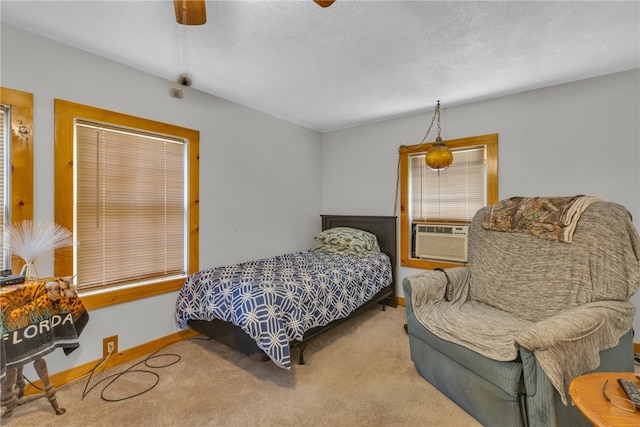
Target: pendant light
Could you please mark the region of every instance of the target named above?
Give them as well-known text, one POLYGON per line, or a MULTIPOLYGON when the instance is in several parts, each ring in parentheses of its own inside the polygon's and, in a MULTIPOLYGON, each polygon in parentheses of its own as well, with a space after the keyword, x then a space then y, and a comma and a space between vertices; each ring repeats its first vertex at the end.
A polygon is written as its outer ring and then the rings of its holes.
POLYGON ((437 127, 438 133, 435 141, 426 153, 425 157, 425 161, 428 167, 435 171, 439 172, 445 169, 451 165, 453 161, 453 154, 443 141, 441 137, 440 114, 440 101, 438 100, 431 123, 422 142, 423 144, 427 138, 437 116, 437 127))

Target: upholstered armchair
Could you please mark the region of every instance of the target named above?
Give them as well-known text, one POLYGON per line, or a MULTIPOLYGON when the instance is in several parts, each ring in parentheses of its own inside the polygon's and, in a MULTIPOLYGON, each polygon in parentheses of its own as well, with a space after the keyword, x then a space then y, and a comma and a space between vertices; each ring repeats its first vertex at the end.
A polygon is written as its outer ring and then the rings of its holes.
POLYGON ((469 232, 469 266, 427 272, 403 279, 411 355, 418 373, 485 426, 573 426, 590 424, 571 403, 567 388, 574 377, 593 371, 634 371, 632 326, 635 309, 629 300, 640 284, 640 239, 627 210, 620 205, 591 198, 574 197, 570 198, 512 198, 482 209, 474 216, 469 232))

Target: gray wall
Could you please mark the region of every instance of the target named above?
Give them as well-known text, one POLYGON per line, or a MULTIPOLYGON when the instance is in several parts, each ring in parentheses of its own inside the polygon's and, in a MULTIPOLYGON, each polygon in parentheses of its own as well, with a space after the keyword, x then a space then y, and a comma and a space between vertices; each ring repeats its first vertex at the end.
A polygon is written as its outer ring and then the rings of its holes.
MULTIPOLYGON (((499 168, 499 197, 526 196, 558 196, 580 194, 594 195, 623 205, 632 213, 636 227, 640 226, 640 69, 628 71, 459 106, 447 107, 446 100, 442 100, 442 135, 445 140, 498 132, 499 168)), ((423 113, 323 134, 322 213, 393 215, 399 146, 419 144, 434 113, 423 113)), ((420 271, 408 268, 399 268, 398 280, 420 271)), ((640 331, 640 314, 636 312, 635 329, 640 331)), ((636 294, 632 300, 638 307, 640 295, 636 294)), ((436 138, 433 132, 428 140, 436 138)))
MULTIPOLYGON (((200 130, 200 268, 227 264, 314 247, 313 236, 320 231, 321 137, 319 133, 222 99, 187 89, 182 100, 168 96, 169 82, 124 66, 6 25, 1 26, 0 86, 34 93, 35 219, 52 221, 54 205, 53 184, 53 99, 57 98, 200 130)), ((169 294, 91 311, 89 324, 82 335, 80 348, 66 358, 59 350, 47 357, 51 373, 101 358, 103 337, 119 334, 119 349, 124 350, 176 332, 173 311, 177 293, 169 294)), ((52 264, 36 266, 40 276, 52 275, 52 264)))
MULTIPOLYGON (((34 94, 35 180, 35 219, 53 220, 53 98, 58 98, 201 130, 200 219, 200 267, 204 268, 313 247, 313 235, 320 229, 319 213, 393 215, 398 146, 416 144, 423 137, 433 112, 399 118, 328 133, 323 135, 239 105, 188 89, 182 101, 168 96, 169 82, 3 24, 1 28, 0 85, 34 94)), ((492 133, 499 133, 500 198, 518 195, 550 195, 593 194, 625 205, 633 215, 638 226, 640 217, 640 151, 639 116, 640 70, 631 71, 460 106, 448 106, 443 99, 443 137, 447 139, 492 133)), ((175 332, 173 313, 176 293, 169 294, 92 311, 88 326, 82 334, 80 349, 65 357, 61 351, 48 356, 49 371, 55 373, 102 357, 102 337, 118 334, 121 351, 175 332)), ((51 265, 37 267, 41 275, 51 274, 51 265)), ((418 270, 400 268, 399 279, 418 270)))

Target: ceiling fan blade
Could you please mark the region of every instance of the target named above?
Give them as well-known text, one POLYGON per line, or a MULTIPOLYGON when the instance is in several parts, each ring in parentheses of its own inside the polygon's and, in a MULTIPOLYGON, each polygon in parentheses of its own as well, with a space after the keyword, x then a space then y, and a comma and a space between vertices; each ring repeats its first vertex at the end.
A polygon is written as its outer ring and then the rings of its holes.
POLYGON ((325 1, 321 0, 314 0, 314 2, 324 8, 331 6, 334 2, 336 0, 329 0, 325 1))
POLYGON ((206 15, 205 0, 174 0, 176 20, 179 24, 188 25, 202 25, 206 23, 206 15))

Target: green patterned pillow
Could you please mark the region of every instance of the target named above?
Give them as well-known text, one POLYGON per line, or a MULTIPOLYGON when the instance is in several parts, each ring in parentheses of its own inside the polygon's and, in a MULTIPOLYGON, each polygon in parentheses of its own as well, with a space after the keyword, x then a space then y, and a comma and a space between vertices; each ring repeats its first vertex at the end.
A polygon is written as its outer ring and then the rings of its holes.
POLYGON ((380 252, 378 251, 365 251, 363 252, 359 250, 355 250, 351 248, 346 246, 332 245, 320 245, 314 249, 315 251, 335 254, 346 255, 353 255, 361 257, 363 256, 374 255, 380 252))
POLYGON ((313 238, 322 244, 316 249, 324 252, 348 254, 362 255, 381 252, 380 251, 376 236, 371 233, 361 230, 348 227, 335 227, 321 232, 313 238))

